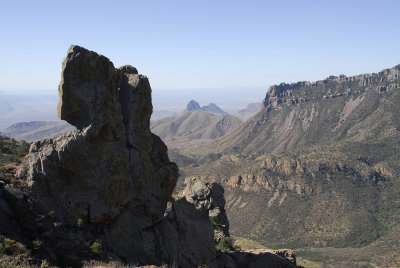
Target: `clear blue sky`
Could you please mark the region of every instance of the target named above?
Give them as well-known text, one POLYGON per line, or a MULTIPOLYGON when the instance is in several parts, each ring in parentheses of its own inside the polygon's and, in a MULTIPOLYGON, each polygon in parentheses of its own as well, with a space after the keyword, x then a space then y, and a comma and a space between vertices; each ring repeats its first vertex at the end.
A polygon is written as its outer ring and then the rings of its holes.
POLYGON ((141 73, 149 77, 153 90, 210 88, 224 90, 232 88, 265 88, 274 83, 322 79, 330 75, 351 75, 368 72, 375 72, 400 64, 400 1, 315 0, 271 1, 210 1, 206 0, 198 1, 154 1, 150 0, 136 1, 90 1, 84 0, 52 1, 10 1, 0 0, 0 90, 31 91, 35 92, 56 89, 60 80, 61 62, 70 44, 77 44, 104 55, 111 59, 117 67, 126 64, 135 65, 141 73))

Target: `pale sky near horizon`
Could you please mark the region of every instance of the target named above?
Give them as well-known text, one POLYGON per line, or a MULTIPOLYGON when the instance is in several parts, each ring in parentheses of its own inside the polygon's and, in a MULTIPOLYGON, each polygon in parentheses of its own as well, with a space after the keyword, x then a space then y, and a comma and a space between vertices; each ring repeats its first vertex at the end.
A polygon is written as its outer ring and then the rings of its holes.
POLYGON ((379 71, 400 64, 400 1, 379 0, 373 1, 344 0, 330 1, 304 1, 300 0, 284 1, 216 1, 151 1, 129 1, 125 0, 105 1, 44 1, 0 1, 0 92, 41 92, 56 89, 60 79, 61 62, 71 44, 77 44, 107 56, 118 67, 125 64, 131 64, 138 68, 139 72, 149 77, 153 90, 181 90, 212 89, 228 92, 232 90, 266 90, 269 85, 282 82, 311 81, 323 79, 330 75, 352 75, 379 71))

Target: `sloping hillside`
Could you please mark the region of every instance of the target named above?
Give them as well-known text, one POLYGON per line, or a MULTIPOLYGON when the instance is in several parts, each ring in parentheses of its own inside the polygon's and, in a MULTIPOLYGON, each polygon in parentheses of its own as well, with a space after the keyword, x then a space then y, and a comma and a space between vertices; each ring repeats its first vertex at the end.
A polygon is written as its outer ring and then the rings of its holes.
POLYGON ((194 110, 196 111, 185 112, 174 117, 165 118, 151 123, 151 131, 156 134, 168 144, 169 143, 198 140, 201 139, 214 139, 222 136, 239 127, 242 123, 240 120, 230 115, 218 115, 199 110, 194 110))
POLYGON ((242 109, 240 110, 236 113, 235 114, 238 118, 244 121, 250 118, 256 114, 261 110, 261 103, 251 103, 247 105, 245 109, 242 109))
POLYGON ((28 154, 28 152, 30 144, 27 143, 23 141, 21 142, 15 140, 10 138, 6 137, 0 135, 0 169, 3 169, 4 165, 11 164, 18 164, 21 160, 21 158, 28 154))
POLYGON ((23 140, 29 142, 31 142, 45 139, 55 137, 59 135, 76 129, 65 121, 32 121, 30 122, 22 122, 14 124, 5 129, 2 133, 5 136, 13 138, 19 140, 23 140))

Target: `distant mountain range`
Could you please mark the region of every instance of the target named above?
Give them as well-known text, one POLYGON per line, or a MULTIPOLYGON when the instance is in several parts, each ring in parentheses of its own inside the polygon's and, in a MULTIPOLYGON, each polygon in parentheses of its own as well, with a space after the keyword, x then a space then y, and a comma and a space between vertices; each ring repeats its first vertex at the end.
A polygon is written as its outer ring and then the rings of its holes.
POLYGON ((160 119, 151 121, 151 131, 160 137, 167 145, 169 149, 169 155, 172 161, 176 162, 183 166, 189 164, 197 163, 193 158, 185 156, 179 153, 183 146, 187 149, 197 146, 209 140, 212 140, 223 136, 237 128, 243 123, 240 119, 229 114, 224 111, 215 104, 211 103, 209 105, 201 107, 198 102, 191 100, 187 105, 185 111, 175 116, 160 119))
POLYGON ((262 110, 246 122, 239 128, 227 135, 210 143, 209 147, 201 146, 205 154, 216 149, 223 153, 237 153, 259 155, 267 153, 295 152, 308 149, 312 146, 321 144, 338 146, 338 142, 346 143, 345 148, 353 147, 358 150, 367 148, 359 144, 364 143, 370 145, 385 142, 385 147, 396 148, 400 145, 394 137, 400 136, 400 111, 397 100, 399 96, 400 83, 398 83, 400 66, 375 74, 369 74, 350 77, 341 76, 337 77, 330 77, 325 80, 313 82, 300 82, 292 84, 282 84, 270 87, 263 102, 262 110))
MULTIPOLYGON (((196 101, 192 100, 187 104, 187 111, 175 116, 175 112, 162 111, 154 112, 153 118, 160 118, 162 119, 152 121, 152 130, 162 138, 170 141, 172 138, 175 142, 177 136, 179 140, 214 139, 224 135, 242 124, 241 120, 228 114, 216 105, 212 103, 206 106, 201 107, 196 101)), ((54 137, 64 133, 76 129, 64 121, 32 121, 28 122, 21 122, 13 124, 2 131, 2 135, 20 140, 24 140, 30 142, 54 137)), ((1 110, 7 111, 12 110, 11 106, 4 105, 1 110)))
POLYGON ((160 137, 167 144, 169 148, 180 148, 179 144, 190 142, 196 144, 201 141, 215 139, 224 135, 230 132, 238 127, 242 124, 241 120, 233 116, 229 115, 214 114, 201 110, 193 110, 184 112, 174 117, 170 117, 151 122, 151 131, 160 137))
POLYGON ((2 135, 19 140, 23 140, 29 142, 41 140, 54 137, 76 129, 65 121, 32 121, 30 122, 22 122, 14 124, 10 126, 1 132, 2 135))
POLYGON ((200 107, 199 103, 194 100, 192 100, 187 104, 186 109, 186 111, 194 111, 201 110, 210 113, 216 114, 227 115, 228 113, 224 111, 214 103, 211 103, 205 106, 201 107, 200 107))
POLYGON ((261 111, 262 106, 261 103, 249 103, 245 109, 243 109, 239 110, 235 115, 243 121, 245 121, 257 113, 261 111))
POLYGON ((57 103, 57 94, 51 94, 39 93, 35 95, 31 93, 25 95, 19 94, 13 94, 0 92, 0 130, 6 128, 12 124, 19 122, 40 121, 49 121, 58 120, 56 111, 57 103))

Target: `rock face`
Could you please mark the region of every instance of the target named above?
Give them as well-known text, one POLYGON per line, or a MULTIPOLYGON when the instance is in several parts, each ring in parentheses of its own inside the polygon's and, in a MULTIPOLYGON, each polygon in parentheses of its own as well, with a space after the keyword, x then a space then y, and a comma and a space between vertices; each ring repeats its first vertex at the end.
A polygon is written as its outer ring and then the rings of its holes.
POLYGON ((273 252, 266 250, 256 250, 252 251, 228 252, 218 252, 218 263, 219 267, 224 268, 272 268, 279 267, 286 268, 303 267, 301 266, 296 266, 296 260, 292 251, 288 250, 284 250, 273 252))
POLYGON ((209 264, 215 259, 215 251, 212 241, 213 230, 207 216, 194 209, 193 205, 183 200, 173 204, 169 214, 164 217, 167 204, 176 183, 178 170, 175 164, 168 160, 167 149, 163 142, 155 135, 150 132, 149 123, 152 110, 151 97, 151 90, 148 79, 131 66, 124 66, 118 69, 105 57, 78 46, 71 46, 63 63, 62 79, 59 88, 60 101, 58 107, 58 115, 62 119, 77 127, 78 131, 55 138, 33 143, 30 150, 28 183, 30 188, 30 197, 38 210, 45 214, 50 214, 71 233, 80 228, 86 230, 65 238, 67 244, 73 240, 77 249, 83 248, 93 240, 100 241, 103 249, 129 263, 150 264, 173 263, 186 267, 209 264), (202 250, 197 242, 201 242, 202 250))
POLYGON ((202 210, 206 210, 210 219, 213 224, 214 230, 214 240, 216 244, 224 237, 229 237, 229 223, 226 214, 225 209, 225 205, 224 190, 220 184, 214 183, 204 182, 199 178, 193 177, 195 178, 186 178, 185 181, 186 186, 183 193, 187 201, 191 203, 195 204, 196 208, 202 210))
POLYGON ((216 252, 213 240, 213 226, 210 221, 206 210, 198 209, 191 203, 187 202, 185 198, 181 198, 171 204, 171 210, 169 210, 165 220, 159 230, 160 243, 162 258, 164 262, 182 267, 202 267, 206 265, 212 267, 216 267, 216 252))

